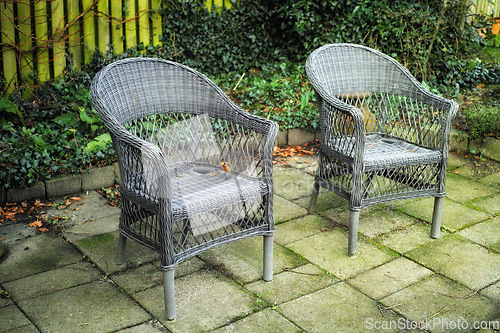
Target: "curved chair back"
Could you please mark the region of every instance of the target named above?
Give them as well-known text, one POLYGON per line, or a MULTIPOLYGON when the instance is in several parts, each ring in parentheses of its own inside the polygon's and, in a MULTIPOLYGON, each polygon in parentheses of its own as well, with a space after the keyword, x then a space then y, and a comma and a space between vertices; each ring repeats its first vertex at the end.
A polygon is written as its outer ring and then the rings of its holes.
POLYGON ((346 44, 330 44, 319 48, 313 52, 308 58, 307 63, 308 76, 315 87, 320 87, 332 95, 366 92, 381 92, 390 93, 415 92, 411 87, 417 82, 408 77, 409 72, 400 64, 392 58, 378 51, 360 45, 346 44))
POLYGON ((171 113, 187 113, 196 114, 205 113, 212 117, 219 118, 223 115, 225 119, 235 112, 224 112, 234 107, 234 103, 215 85, 205 76, 185 66, 167 60, 147 58, 128 58, 114 63, 99 72, 93 82, 91 89, 91 95, 97 112, 105 122, 113 122, 114 118, 122 127, 134 119, 156 114, 171 113))

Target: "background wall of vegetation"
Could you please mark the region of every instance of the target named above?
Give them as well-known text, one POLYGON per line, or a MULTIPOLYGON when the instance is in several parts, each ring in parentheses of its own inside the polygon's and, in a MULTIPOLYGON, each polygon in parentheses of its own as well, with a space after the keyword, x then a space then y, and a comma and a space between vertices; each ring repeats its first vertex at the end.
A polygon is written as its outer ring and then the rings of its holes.
POLYGON ((363 44, 378 49, 402 62, 414 75, 437 91, 452 97, 481 82, 498 83, 500 75, 498 62, 483 62, 476 55, 496 40, 491 35, 487 16, 474 14, 471 0, 398 0, 389 2, 381 0, 334 1, 296 0, 207 0, 124 0, 120 1, 86 0, 25 0, 0 2, 0 12, 2 21, 0 77, 5 77, 0 103, 0 187, 24 187, 60 174, 80 171, 90 166, 110 164, 115 157, 109 136, 89 103, 88 88, 95 73, 105 65, 120 58, 134 56, 151 56, 174 60, 194 68, 208 75, 247 111, 278 121, 282 129, 300 127, 316 130, 319 121, 314 103, 314 94, 304 71, 304 62, 310 52, 323 44, 341 42, 363 44), (484 38, 477 31, 484 26, 484 38))

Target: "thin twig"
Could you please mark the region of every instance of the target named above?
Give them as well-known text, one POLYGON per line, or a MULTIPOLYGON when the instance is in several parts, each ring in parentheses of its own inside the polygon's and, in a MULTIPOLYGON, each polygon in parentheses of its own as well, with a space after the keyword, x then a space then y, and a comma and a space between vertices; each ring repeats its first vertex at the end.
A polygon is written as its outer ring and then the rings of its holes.
POLYGON ((245 75, 245 71, 239 79, 237 83, 233 89, 233 91, 235 91, 243 78, 245 75))

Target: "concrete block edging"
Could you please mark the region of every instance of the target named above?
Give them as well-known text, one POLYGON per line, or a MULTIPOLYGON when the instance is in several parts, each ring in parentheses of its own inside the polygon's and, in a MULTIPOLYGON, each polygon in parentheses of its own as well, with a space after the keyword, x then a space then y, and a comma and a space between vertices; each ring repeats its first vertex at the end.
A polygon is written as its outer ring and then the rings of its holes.
POLYGON ((116 163, 112 165, 99 168, 97 167, 91 168, 77 174, 59 175, 51 179, 39 182, 35 185, 27 188, 19 189, 6 189, 0 185, 0 205, 2 206, 6 203, 19 202, 40 199, 49 199, 77 193, 84 191, 98 189, 111 186, 120 182, 120 178, 118 164, 116 163))

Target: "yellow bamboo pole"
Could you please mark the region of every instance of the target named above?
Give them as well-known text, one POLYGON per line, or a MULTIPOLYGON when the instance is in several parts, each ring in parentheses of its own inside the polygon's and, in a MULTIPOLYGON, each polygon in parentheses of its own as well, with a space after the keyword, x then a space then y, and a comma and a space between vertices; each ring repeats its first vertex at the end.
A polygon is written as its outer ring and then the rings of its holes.
POLYGON ((90 9, 93 4, 93 0, 82 0, 82 7, 84 12, 88 10, 88 12, 84 15, 83 20, 83 51, 84 63, 88 63, 92 54, 94 53, 96 44, 95 43, 95 35, 94 16, 94 12, 90 9))
POLYGON ((122 10, 121 1, 111 1, 111 12, 112 20, 111 29, 112 41, 114 48, 115 54, 119 54, 123 53, 123 29, 122 20, 123 14, 122 10))
POLYGON ((124 17, 126 21, 125 24, 125 36, 126 48, 128 49, 132 47, 137 45, 136 28, 136 22, 135 17, 136 13, 135 0, 124 0, 124 6, 125 12, 124 17))
POLYGON ((74 67, 77 71, 81 71, 83 59, 81 44, 83 40, 82 37, 82 33, 80 30, 79 19, 77 19, 80 14, 79 4, 79 0, 69 0, 67 4, 68 16, 68 25, 69 23, 68 31, 69 51, 72 58, 74 67))
POLYGON ((159 15, 159 11, 161 7, 161 0, 151 0, 152 22, 153 47, 158 45, 161 44, 159 38, 162 34, 162 19, 160 13, 159 15))
POLYGON ((0 7, 1 16, 2 42, 2 57, 4 76, 7 84, 9 84, 9 88, 8 92, 11 92, 15 84, 17 84, 17 72, 16 53, 14 48, 15 42, 14 22, 13 5, 9 3, 3 3, 0 7))
POLYGON ((220 13, 221 8, 224 6, 224 0, 213 0, 214 7, 215 5, 217 9, 220 13))
POLYGON ((100 0, 97 7, 98 11, 98 19, 97 17, 98 25, 98 47, 100 52, 105 53, 108 48, 108 44, 111 42, 110 38, 109 23, 109 6, 107 0, 100 0))
POLYGON ((142 42, 144 47, 150 44, 150 40, 149 17, 149 6, 148 1, 138 1, 138 6, 137 10, 138 14, 138 19, 139 39, 138 44, 142 42))
POLYGON ((46 2, 41 0, 35 1, 35 8, 34 12, 35 18, 35 32, 37 48, 36 53, 37 71, 39 80, 43 82, 50 79, 50 72, 48 44, 47 44, 49 39, 48 32, 48 27, 49 19, 47 15, 46 2))
POLYGON ((66 66, 65 49, 65 41, 62 34, 65 25, 64 18, 64 7, 63 0, 56 0, 51 2, 52 16, 51 21, 52 27, 53 49, 53 60, 54 77, 60 76, 63 72, 66 66))
POLYGON ((20 52, 19 57, 21 80, 20 85, 30 85, 34 82, 30 76, 33 70, 33 58, 31 48, 32 50, 32 35, 31 18, 30 5, 29 0, 24 0, 17 3, 17 10, 19 34, 19 46, 20 52))

